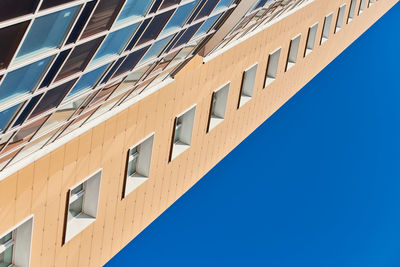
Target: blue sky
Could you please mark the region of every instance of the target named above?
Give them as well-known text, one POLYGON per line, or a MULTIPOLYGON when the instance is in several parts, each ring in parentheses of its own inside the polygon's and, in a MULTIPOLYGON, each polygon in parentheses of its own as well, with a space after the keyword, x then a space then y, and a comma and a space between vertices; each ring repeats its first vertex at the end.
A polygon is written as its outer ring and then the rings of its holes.
POLYGON ((222 161, 198 183, 109 262, 107 266, 255 266, 291 267, 296 266, 363 266, 400 266, 400 117, 399 52, 400 4, 398 4, 381 19, 222 161))

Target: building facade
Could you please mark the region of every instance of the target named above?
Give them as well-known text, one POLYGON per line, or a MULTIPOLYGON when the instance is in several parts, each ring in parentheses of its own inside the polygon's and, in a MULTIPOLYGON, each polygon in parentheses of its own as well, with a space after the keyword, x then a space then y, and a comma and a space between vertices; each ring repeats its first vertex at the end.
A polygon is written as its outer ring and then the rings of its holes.
POLYGON ((241 0, 162 0, 78 0, 36 1, 20 0, 17 7, 13 1, 4 0, 0 4, 0 129, 0 266, 101 266, 126 245, 253 131, 394 5, 398 0, 241 0))

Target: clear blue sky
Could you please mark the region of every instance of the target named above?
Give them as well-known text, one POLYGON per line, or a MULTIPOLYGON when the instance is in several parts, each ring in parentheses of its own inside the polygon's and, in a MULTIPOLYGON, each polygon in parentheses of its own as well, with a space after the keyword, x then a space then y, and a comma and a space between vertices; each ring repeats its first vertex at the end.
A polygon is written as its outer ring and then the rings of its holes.
POLYGON ((175 266, 261 266, 286 267, 300 266, 315 267, 334 266, 369 267, 400 266, 400 87, 399 83, 400 7, 399 3, 381 19, 222 161, 189 191, 115 257, 106 266, 175 266))

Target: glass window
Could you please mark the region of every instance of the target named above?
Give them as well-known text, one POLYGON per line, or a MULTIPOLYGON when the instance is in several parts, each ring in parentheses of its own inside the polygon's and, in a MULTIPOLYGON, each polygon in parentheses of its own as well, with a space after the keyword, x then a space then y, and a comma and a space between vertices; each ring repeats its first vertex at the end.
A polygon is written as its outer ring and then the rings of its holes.
POLYGON ((193 37, 194 38, 196 38, 202 35, 207 33, 214 24, 219 17, 219 15, 216 15, 206 20, 193 37))
POLYGON ((0 86, 0 103, 5 101, 19 96, 32 91, 36 86, 46 70, 48 66, 51 61, 51 57, 44 59, 26 66, 22 68, 18 69, 7 74, 0 86))
POLYGON ((104 41, 94 57, 91 63, 104 59, 112 55, 119 54, 126 44, 138 26, 140 24, 138 23, 122 29, 121 29, 110 34, 108 36, 104 41))
POLYGON ((151 47, 143 57, 139 63, 139 65, 147 61, 149 61, 159 56, 161 52, 167 45, 170 41, 172 39, 173 35, 171 35, 154 43, 151 47))
POLYGON ((57 6, 71 2, 75 1, 73 0, 43 0, 43 1, 40 7, 40 10, 43 10, 52 7, 57 6))
POLYGON ((150 46, 147 46, 132 53, 128 56, 127 56, 125 60, 118 69, 113 76, 113 78, 118 76, 133 69, 140 60, 149 47, 150 46))
POLYGON ((204 5, 201 10, 198 14, 195 19, 196 20, 203 18, 209 15, 213 10, 216 5, 217 5, 218 1, 219 0, 208 0, 204 5))
POLYGON ((97 49, 99 45, 102 40, 102 37, 96 39, 75 47, 71 54, 68 58, 66 62, 57 76, 56 81, 58 81, 62 79, 72 75, 83 70, 87 65, 90 60, 97 49))
POLYGON ((37 18, 33 23, 17 55, 16 60, 20 60, 27 57, 48 51, 50 49, 58 47, 62 42, 65 38, 68 31, 76 16, 76 15, 80 8, 80 6, 76 6, 71 8, 47 15, 37 18))
POLYGON ((31 112, 33 108, 39 100, 41 98, 42 94, 38 95, 37 95, 31 99, 27 105, 25 107, 21 113, 18 118, 14 123, 13 127, 15 127, 22 124, 25 120, 25 119, 31 112))
POLYGON ((57 74, 60 68, 71 51, 72 50, 67 50, 63 51, 59 54, 54 62, 51 66, 48 72, 42 82, 39 88, 41 88, 49 86, 57 74))
POLYGON ((127 0, 127 1, 117 19, 116 25, 118 25, 136 18, 144 16, 147 12, 153 0, 143 0, 137 1, 139 0, 127 0))
POLYGON ((98 81, 106 70, 108 68, 109 64, 107 64, 92 71, 83 75, 69 93, 67 97, 68 98, 84 90, 85 89, 93 88, 98 81))
POLYGON ((140 45, 152 40, 156 39, 156 38, 168 20, 171 16, 174 10, 171 10, 155 16, 145 31, 140 38, 137 45, 140 45))
POLYGON ((216 6, 214 10, 215 12, 223 9, 228 7, 232 1, 233 0, 220 0, 220 1, 217 6, 216 6))
POLYGON ((98 5, 92 16, 81 37, 81 39, 109 29, 110 28, 122 5, 125 0, 105 0, 107 1, 102 0, 98 5))
POLYGON ((190 3, 186 5, 179 7, 173 15, 166 26, 163 30, 161 34, 162 35, 176 30, 180 28, 187 19, 190 14, 195 6, 200 0, 198 0, 190 3))
POLYGON ((7 234, 7 235, 0 239, 0 246, 1 246, 5 249, 1 252, 0 253, 0 266, 8 266, 12 265, 13 259, 14 243, 13 236, 13 232, 11 232, 7 234))
POLYGON ((22 105, 23 104, 18 104, 1 112, 0 113, 0 132, 1 132, 5 129, 16 113, 20 108, 22 105))
POLYGON ((168 8, 168 7, 179 4, 179 2, 182 0, 164 0, 161 6, 160 5, 160 10, 164 8, 168 8))
POLYGON ((46 92, 46 93, 34 110, 30 116, 30 118, 32 118, 45 112, 59 105, 68 91, 72 86, 76 80, 77 79, 75 79, 59 86, 46 92))
POLYGON ((66 44, 74 43, 77 41, 79 36, 86 24, 97 2, 98 1, 90 1, 92 2, 87 2, 85 6, 75 24, 66 42, 66 44))
POLYGON ((15 53, 24 34, 29 24, 29 21, 27 21, 0 29, 0 69, 7 68, 15 53))
POLYGON ((202 23, 198 23, 190 27, 183 33, 181 37, 173 46, 173 48, 175 48, 183 45, 187 43, 192 37, 199 28, 200 27, 202 23))
POLYGON ((13 18, 32 13, 34 13, 35 10, 39 2, 39 0, 18 0, 17 4, 16 1, 12 0, 1 0, 0 3, 0 21, 4 21, 13 18))

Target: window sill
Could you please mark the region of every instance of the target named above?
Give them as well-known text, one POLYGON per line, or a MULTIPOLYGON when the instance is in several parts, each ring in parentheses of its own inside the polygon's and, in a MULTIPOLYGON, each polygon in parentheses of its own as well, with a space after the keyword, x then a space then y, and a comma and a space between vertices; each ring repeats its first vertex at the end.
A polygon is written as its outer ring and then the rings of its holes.
POLYGON ((313 50, 308 48, 307 47, 305 54, 305 56, 309 55, 313 50))
POLYGON ((239 108, 241 107, 245 104, 250 101, 252 97, 250 96, 241 95, 240 99, 239 108))
POLYGON ((179 141, 175 143, 174 142, 173 149, 171 159, 172 160, 174 159, 185 151, 191 146, 180 141, 179 141))
POLYGON ((294 67, 296 63, 294 62, 290 62, 290 60, 287 64, 286 71, 287 71, 293 67, 293 65, 294 67))
POLYGON ((274 82, 275 80, 275 78, 269 77, 267 77, 265 83, 265 87, 264 88, 268 86, 274 82))
POLYGON ((213 115, 212 116, 210 119, 209 128, 208 132, 209 131, 210 131, 214 128, 224 120, 224 118, 217 117, 213 115))
POLYGON ((64 244, 68 242, 74 237, 81 232, 96 220, 97 219, 93 217, 82 213, 75 217, 67 223, 67 227, 66 232, 64 244))
POLYGON ((148 177, 135 173, 135 174, 128 176, 126 180, 126 184, 124 196, 125 197, 135 190, 136 189, 146 181, 148 180, 148 177))

